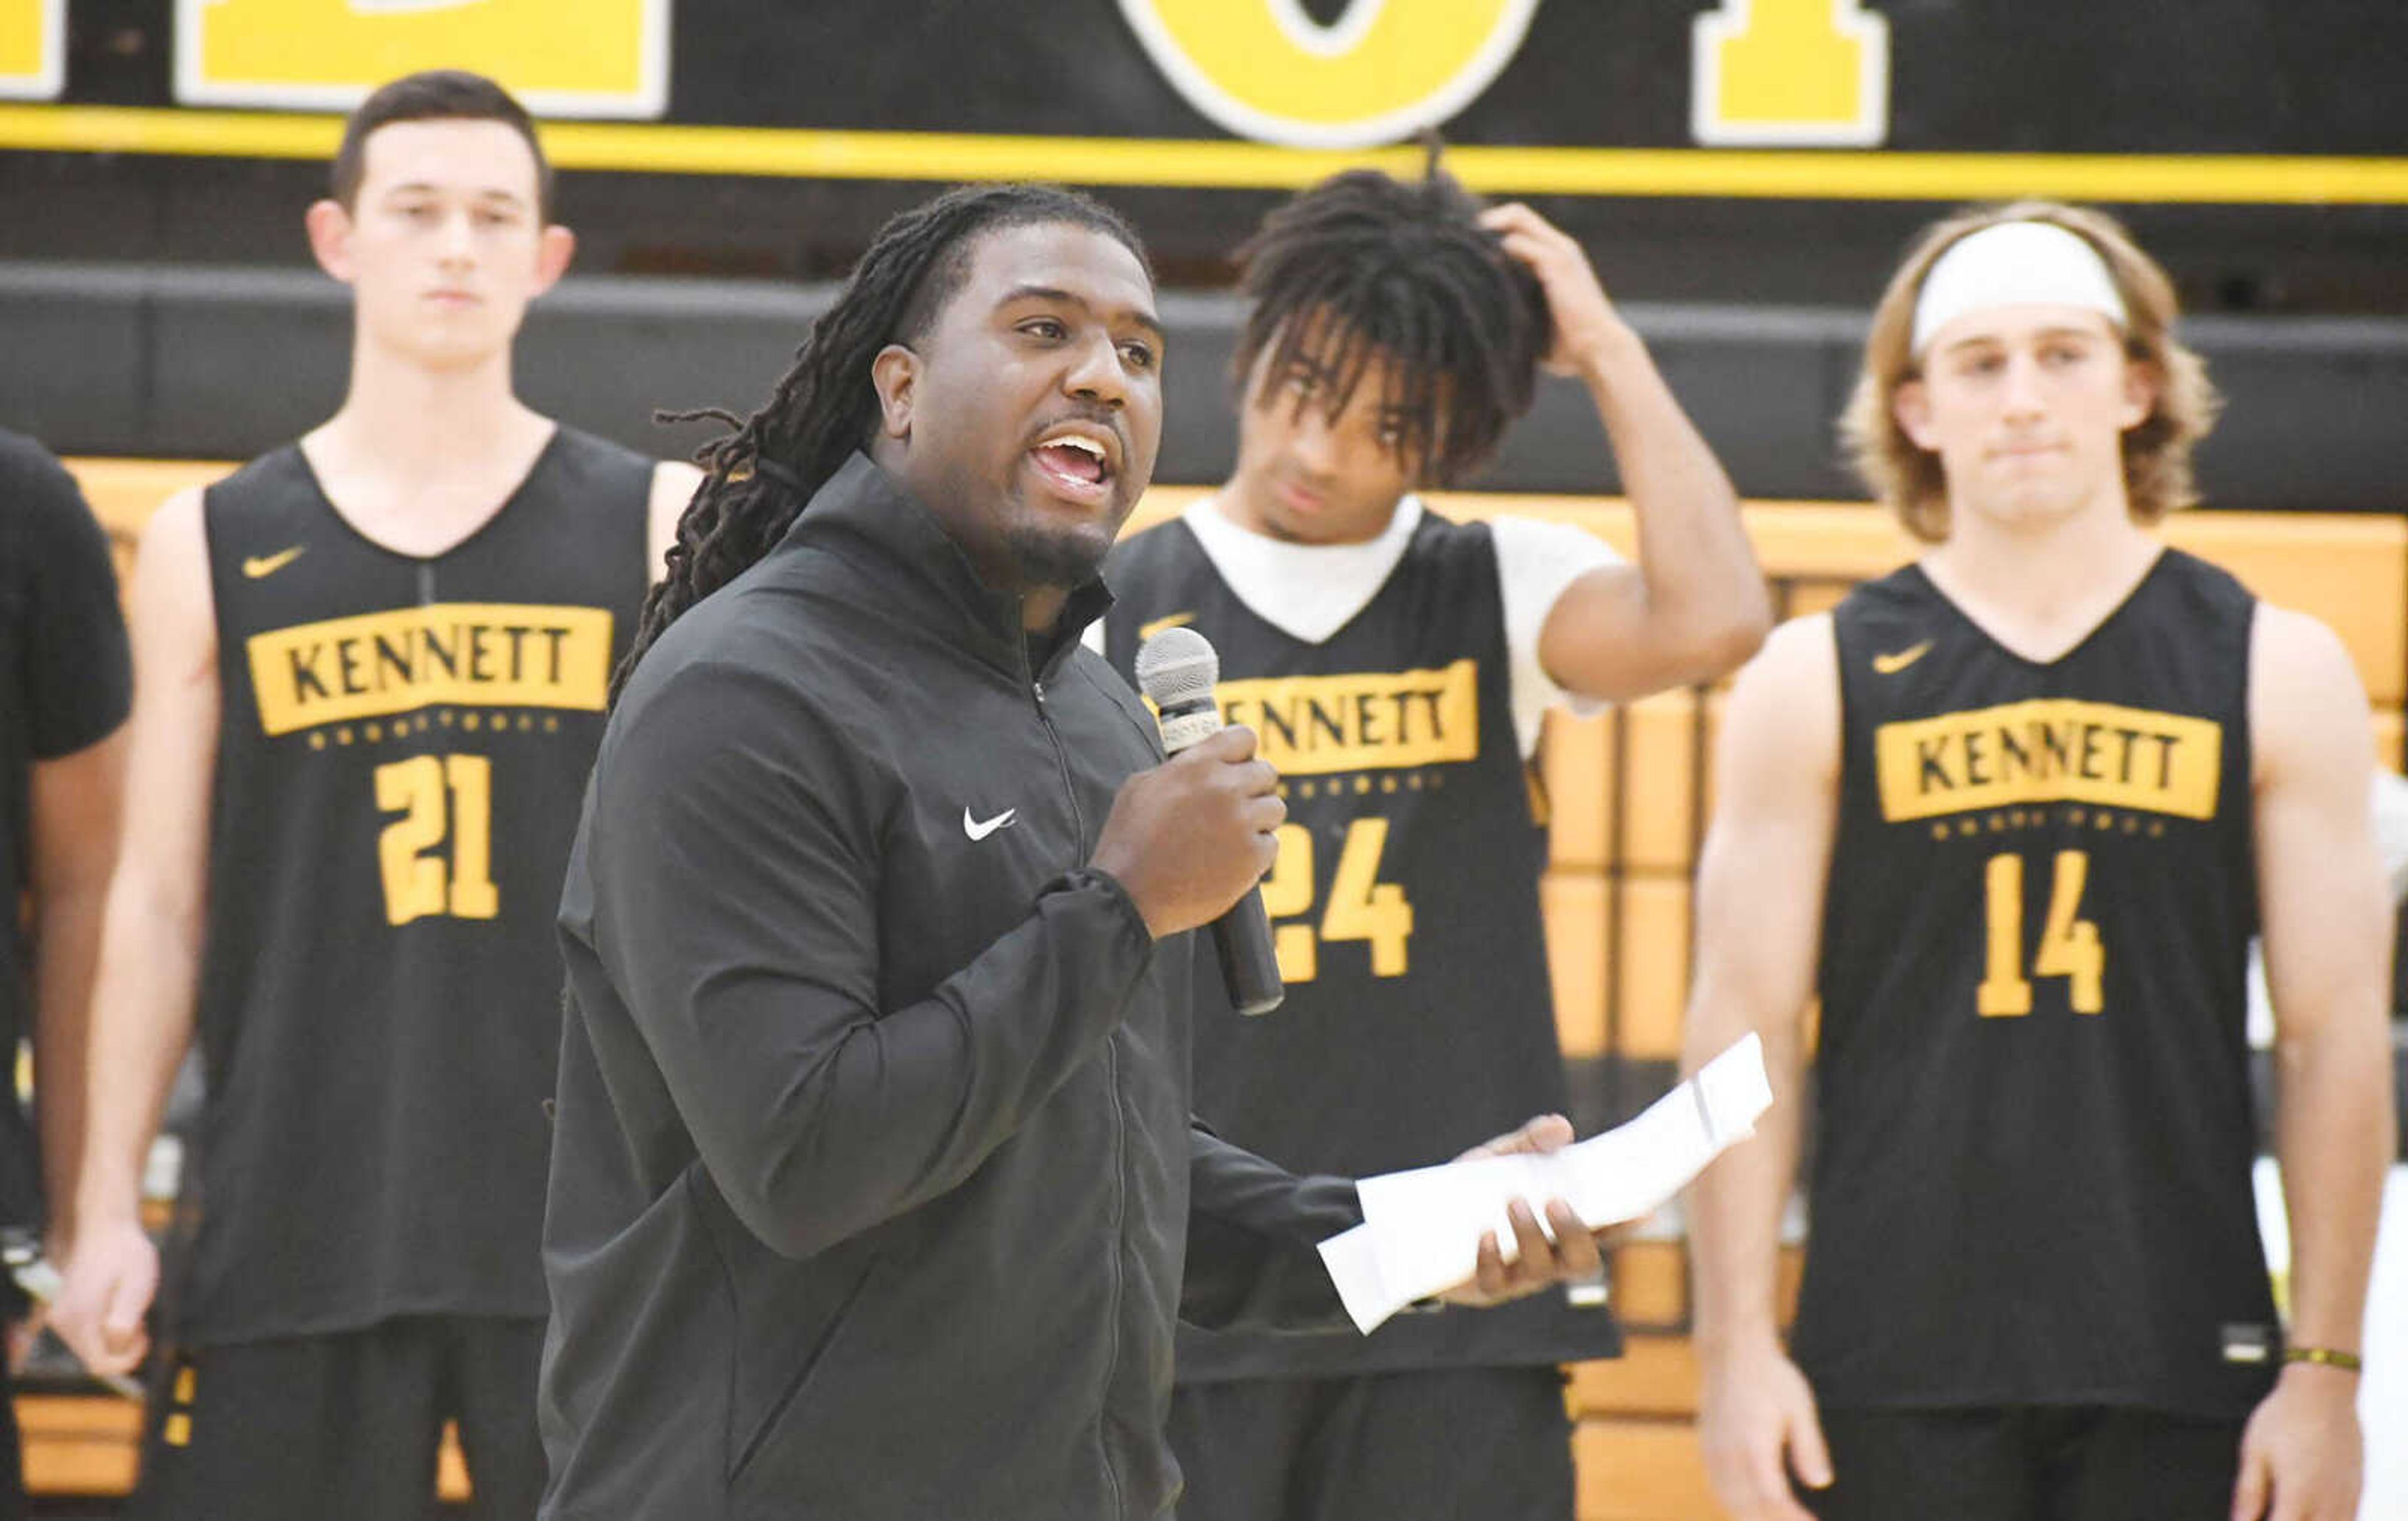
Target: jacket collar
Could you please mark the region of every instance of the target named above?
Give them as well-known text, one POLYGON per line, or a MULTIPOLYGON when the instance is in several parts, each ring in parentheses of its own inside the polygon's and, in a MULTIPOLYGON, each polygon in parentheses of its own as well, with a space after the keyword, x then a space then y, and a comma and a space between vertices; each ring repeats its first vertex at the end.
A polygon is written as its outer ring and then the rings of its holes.
POLYGON ((1034 638, 1023 631, 1021 596, 990 587, 939 518, 863 452, 855 452, 816 493, 786 535, 789 545, 846 543, 876 555, 882 572, 874 590, 882 599, 891 594, 958 638, 972 653, 1017 677, 1026 670, 1030 645, 1047 655, 1039 677, 1052 674, 1078 643, 1081 633, 1110 608, 1113 597, 1097 577, 1073 589, 1053 631, 1034 638))

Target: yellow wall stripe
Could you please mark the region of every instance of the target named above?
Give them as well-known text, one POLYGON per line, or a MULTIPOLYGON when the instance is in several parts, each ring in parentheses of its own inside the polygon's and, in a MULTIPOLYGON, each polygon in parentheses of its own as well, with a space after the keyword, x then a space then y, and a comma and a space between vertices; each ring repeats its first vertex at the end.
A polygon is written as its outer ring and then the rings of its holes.
MULTIPOLYGON (((1958 202, 2036 194, 2091 201, 2285 205, 2408 205, 2408 157, 2045 154, 1457 146, 1449 150, 1448 166, 1470 187, 1487 194, 1927 201, 1958 202)), ((943 181, 1045 178, 1083 184, 1278 190, 1307 185, 1343 166, 1369 164, 1411 173, 1420 151, 1410 147, 1354 152, 1293 150, 1251 142, 729 127, 558 121, 544 125, 546 146, 560 168, 607 171, 943 181)), ((306 159, 330 159, 339 138, 340 118, 323 115, 67 106, 0 105, 0 150, 306 159)))

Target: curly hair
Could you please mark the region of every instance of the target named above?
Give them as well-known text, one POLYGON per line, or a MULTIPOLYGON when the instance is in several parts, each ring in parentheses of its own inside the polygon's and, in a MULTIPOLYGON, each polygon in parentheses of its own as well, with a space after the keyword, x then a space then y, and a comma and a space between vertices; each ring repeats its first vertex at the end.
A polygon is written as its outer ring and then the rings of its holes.
POLYGON ((1483 202, 1440 168, 1434 141, 1423 179, 1408 184, 1374 169, 1341 172, 1274 209, 1239 251, 1241 291, 1253 303, 1236 346, 1232 375, 1241 408, 1252 376, 1267 351, 1271 376, 1309 367, 1322 381, 1312 398, 1333 417, 1342 413, 1374 359, 1387 359, 1383 404, 1399 419, 1398 455, 1428 484, 1451 484, 1490 458, 1511 423, 1529 409, 1551 323, 1537 278, 1504 252, 1498 236, 1479 224, 1483 202))
POLYGON ((1949 535, 1949 509, 1944 473, 1938 454, 1915 445, 1897 419, 1893 403, 1899 386, 1921 376, 1920 364, 1910 347, 1914 310, 1928 274, 1940 256, 1963 237, 1991 226, 2014 222, 2043 222, 2078 235, 2100 254, 2128 310, 2125 354, 2153 377, 2157 399, 2147 418, 2124 433, 2121 447, 2129 510, 2143 524, 2197 502, 2191 452, 2211 428, 2221 402, 2198 354, 2182 344, 2172 331, 2179 308, 2170 278, 2114 219, 2090 208, 2046 201, 2029 200, 1961 211, 1925 229, 1890 281, 1873 315, 1858 379, 1838 425, 1842 451, 1870 489, 1919 540, 1938 544, 1949 535))

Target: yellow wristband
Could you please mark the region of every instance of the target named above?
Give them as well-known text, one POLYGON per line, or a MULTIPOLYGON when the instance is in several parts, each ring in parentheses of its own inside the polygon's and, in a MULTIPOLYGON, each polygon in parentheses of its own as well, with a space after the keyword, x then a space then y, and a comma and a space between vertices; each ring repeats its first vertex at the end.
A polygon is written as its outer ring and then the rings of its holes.
POLYGON ((2352 1372, 2362 1371, 2362 1361, 2358 1354, 2322 1347, 2293 1346, 2284 1349, 2283 1362, 2327 1366, 2352 1372))

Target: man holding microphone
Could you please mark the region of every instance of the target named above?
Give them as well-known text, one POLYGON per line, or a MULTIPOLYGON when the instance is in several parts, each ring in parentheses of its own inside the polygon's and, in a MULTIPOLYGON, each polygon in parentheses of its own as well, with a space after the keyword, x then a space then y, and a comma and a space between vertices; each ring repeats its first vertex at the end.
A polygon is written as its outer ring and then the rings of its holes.
MULTIPOLYGON (((1313 1247, 1361 1218, 1350 1182, 1295 1178, 1191 1126, 1187 1106, 1192 939, 1262 876, 1283 811, 1247 730, 1225 730, 1164 763, 1152 716, 1078 636, 1110 600, 1095 569, 1150 477, 1159 438, 1163 337, 1138 239, 1111 211, 1058 190, 1006 185, 953 192, 889 223, 765 407, 719 445, 647 613, 597 765, 561 917, 570 983, 546 1250, 554 1310, 541 1395, 552 1517, 1148 1518, 1168 1514, 1181 1481, 1161 1437, 1175 1317, 1211 1325, 1331 1323, 1340 1307, 1313 1247)), ((1596 1241, 1563 1205, 1513 1207, 1514 1261, 1486 1239, 1460 1299, 1494 1302, 1596 1270, 1596 1241)), ((1495 1146, 1552 1150, 1570 1127, 1548 1115, 1495 1146)))

